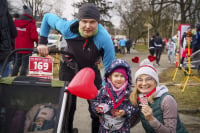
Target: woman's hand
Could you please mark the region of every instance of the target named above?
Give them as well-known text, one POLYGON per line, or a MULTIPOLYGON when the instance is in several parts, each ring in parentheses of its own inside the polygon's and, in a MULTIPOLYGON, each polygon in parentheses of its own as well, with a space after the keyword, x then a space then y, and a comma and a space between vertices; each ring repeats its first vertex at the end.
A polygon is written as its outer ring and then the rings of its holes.
POLYGON ((42 44, 38 45, 37 49, 40 55, 43 56, 47 56, 49 54, 48 47, 46 45, 42 44))
POLYGON ((152 121, 154 119, 153 112, 152 108, 148 105, 141 105, 142 107, 141 112, 142 112, 144 116, 147 121, 152 121))

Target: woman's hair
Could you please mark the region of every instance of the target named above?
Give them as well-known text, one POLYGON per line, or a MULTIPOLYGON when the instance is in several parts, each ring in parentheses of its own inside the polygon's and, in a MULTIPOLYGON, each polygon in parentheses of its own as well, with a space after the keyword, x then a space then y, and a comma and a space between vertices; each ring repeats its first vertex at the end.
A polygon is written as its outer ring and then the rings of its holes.
POLYGON ((137 97, 139 92, 138 91, 136 85, 133 89, 133 91, 131 93, 129 98, 131 102, 135 107, 138 103, 137 97))
MULTIPOLYGON (((134 87, 132 92, 131 93, 129 98, 131 102, 134 106, 138 105, 138 94, 141 92, 139 92, 137 87, 135 84, 135 87, 134 87)), ((156 94, 156 90, 153 94, 152 92, 152 95, 148 97, 148 102, 152 104, 154 101, 155 100, 153 100, 156 94)), ((137 81, 136 82, 137 84, 137 81)))

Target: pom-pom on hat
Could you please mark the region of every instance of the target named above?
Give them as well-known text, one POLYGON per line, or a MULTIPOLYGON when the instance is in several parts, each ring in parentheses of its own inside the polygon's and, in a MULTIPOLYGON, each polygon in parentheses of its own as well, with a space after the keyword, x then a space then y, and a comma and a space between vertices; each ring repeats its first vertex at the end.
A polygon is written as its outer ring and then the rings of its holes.
POLYGON ((135 82, 138 77, 139 76, 145 74, 151 76, 156 82, 158 87, 159 84, 159 80, 157 71, 153 66, 153 64, 148 60, 150 59, 144 59, 140 64, 139 68, 136 70, 135 77, 135 82))
POLYGON ((30 15, 28 16, 33 16, 33 12, 31 8, 30 8, 25 5, 23 7, 23 14, 30 15))
POLYGON ((100 13, 98 9, 94 4, 90 3, 86 3, 82 5, 79 9, 78 16, 78 20, 85 19, 94 19, 99 22, 100 20, 100 13))

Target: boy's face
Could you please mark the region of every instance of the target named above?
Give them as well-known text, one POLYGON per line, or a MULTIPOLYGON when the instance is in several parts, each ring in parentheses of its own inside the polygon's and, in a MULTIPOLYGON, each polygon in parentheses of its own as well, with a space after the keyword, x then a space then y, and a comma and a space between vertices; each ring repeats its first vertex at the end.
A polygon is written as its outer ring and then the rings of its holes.
POLYGON ((44 119, 42 118, 37 118, 36 123, 38 127, 42 127, 44 123, 44 119))
POLYGON ((98 24, 98 22, 94 19, 81 19, 79 22, 79 27, 81 31, 84 35, 85 36, 89 37, 93 35, 95 32, 97 28, 98 24))
POLYGON ((116 89, 120 88, 123 84, 124 86, 125 80, 126 82, 124 75, 121 73, 117 72, 113 72, 109 77, 112 83, 116 89))

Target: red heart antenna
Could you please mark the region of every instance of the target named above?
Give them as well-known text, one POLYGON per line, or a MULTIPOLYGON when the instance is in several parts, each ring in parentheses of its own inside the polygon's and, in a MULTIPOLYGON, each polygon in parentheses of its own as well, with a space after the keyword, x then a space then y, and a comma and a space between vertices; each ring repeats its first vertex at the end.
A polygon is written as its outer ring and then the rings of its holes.
POLYGON ((156 60, 156 57, 151 55, 149 55, 148 58, 150 62, 154 62, 152 61, 156 60))
POLYGON ((132 58, 132 62, 135 63, 139 63, 139 57, 135 56, 137 57, 132 58))

